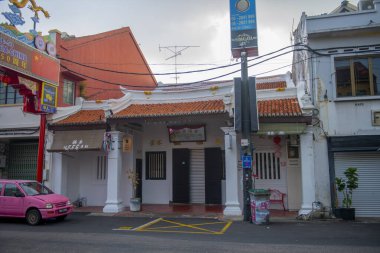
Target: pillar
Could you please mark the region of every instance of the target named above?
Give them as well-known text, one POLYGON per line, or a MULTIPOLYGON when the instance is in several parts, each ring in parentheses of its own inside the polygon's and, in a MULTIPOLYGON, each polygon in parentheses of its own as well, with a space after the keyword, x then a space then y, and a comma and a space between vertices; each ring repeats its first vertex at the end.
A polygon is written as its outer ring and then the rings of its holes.
POLYGON ((243 219, 241 206, 239 202, 239 190, 238 164, 238 158, 239 152, 237 142, 237 137, 234 128, 226 127, 222 128, 225 134, 225 156, 226 178, 226 197, 225 208, 223 213, 226 218, 232 218, 241 220, 243 219))
POLYGON ((308 126, 303 134, 300 135, 301 158, 302 188, 302 199, 301 210, 299 210, 299 214, 306 214, 310 213, 312 209, 312 205, 315 200, 316 186, 315 182, 314 161, 314 153, 313 130, 313 126, 308 126))
POLYGON ((120 193, 121 193, 122 154, 121 144, 123 135, 121 132, 116 131, 108 133, 111 134, 111 144, 110 149, 108 155, 108 163, 107 186, 107 199, 103 211, 105 213, 117 213, 123 210, 124 207, 122 202, 120 193))

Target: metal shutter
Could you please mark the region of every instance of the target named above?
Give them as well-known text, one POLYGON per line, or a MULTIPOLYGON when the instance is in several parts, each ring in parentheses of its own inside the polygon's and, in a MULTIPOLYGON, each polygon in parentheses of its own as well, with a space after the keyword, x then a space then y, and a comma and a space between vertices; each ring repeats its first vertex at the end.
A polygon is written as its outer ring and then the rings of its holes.
MULTIPOLYGON (((354 167, 358 168, 359 182, 359 187, 353 193, 353 207, 356 208, 356 216, 361 217, 380 217, 380 183, 379 185, 380 177, 380 152, 357 153, 350 152, 352 153, 334 153, 335 163, 335 172, 337 177, 341 177, 344 176, 343 172, 349 167, 354 167)), ((341 193, 338 193, 339 204, 341 205, 343 197, 341 193)))
POLYGON ((34 180, 36 179, 37 165, 38 147, 38 143, 10 143, 10 150, 8 172, 8 179, 23 179, 34 180))
POLYGON ((192 151, 191 149, 190 168, 190 199, 191 203, 205 203, 205 169, 204 165, 205 163, 205 159, 204 150, 202 149, 193 149, 192 151))

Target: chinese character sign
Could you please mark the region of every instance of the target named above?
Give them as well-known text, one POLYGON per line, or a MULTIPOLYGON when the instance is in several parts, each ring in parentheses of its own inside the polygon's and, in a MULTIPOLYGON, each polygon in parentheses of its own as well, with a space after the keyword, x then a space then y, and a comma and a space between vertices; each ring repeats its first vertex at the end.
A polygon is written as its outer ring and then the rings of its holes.
POLYGON ((233 55, 236 58, 240 57, 240 53, 244 50, 248 52, 248 56, 257 56, 258 54, 257 32, 256 13, 256 7, 255 0, 230 0, 230 13, 231 35, 231 47, 233 55))

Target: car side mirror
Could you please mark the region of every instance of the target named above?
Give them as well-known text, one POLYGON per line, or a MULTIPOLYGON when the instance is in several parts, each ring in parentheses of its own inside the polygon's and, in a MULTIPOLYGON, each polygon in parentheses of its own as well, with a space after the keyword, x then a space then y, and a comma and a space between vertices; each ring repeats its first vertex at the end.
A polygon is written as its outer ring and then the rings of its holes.
POLYGON ((16 192, 15 195, 15 197, 25 197, 25 195, 24 194, 20 192, 16 192))

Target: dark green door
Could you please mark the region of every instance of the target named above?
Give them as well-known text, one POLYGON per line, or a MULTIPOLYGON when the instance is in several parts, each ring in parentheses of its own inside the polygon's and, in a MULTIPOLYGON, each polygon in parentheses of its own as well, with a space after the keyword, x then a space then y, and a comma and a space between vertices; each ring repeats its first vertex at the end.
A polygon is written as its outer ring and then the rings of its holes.
POLYGON ((138 175, 138 182, 136 192, 136 197, 141 199, 142 202, 142 159, 136 159, 136 171, 138 175))
POLYGON ((221 183, 223 175, 223 165, 222 150, 219 148, 206 148, 205 151, 205 200, 206 204, 221 204, 222 200, 222 194, 221 183))
POLYGON ((189 203, 190 201, 190 149, 173 149, 173 203, 189 203))

